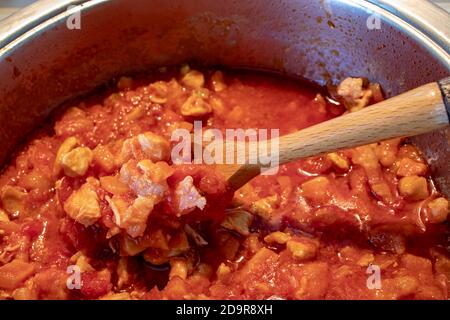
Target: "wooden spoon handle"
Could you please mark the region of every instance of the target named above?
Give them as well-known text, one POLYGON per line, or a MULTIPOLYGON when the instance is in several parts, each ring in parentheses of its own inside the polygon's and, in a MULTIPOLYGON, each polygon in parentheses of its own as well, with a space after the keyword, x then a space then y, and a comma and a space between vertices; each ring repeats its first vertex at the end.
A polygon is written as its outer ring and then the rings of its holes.
POLYGON ((450 108, 443 101, 449 97, 445 91, 450 89, 450 77, 439 83, 431 83, 420 87, 357 112, 351 113, 282 137, 280 139, 280 164, 287 163, 294 160, 347 148, 368 144, 396 137, 411 136, 420 134, 438 129, 449 124, 450 108))
MULTIPOLYGON (((343 149, 372 143, 392 138, 422 134, 448 125, 450 120, 450 77, 438 82, 428 84, 381 102, 357 112, 351 113, 279 138, 279 165, 299 159, 343 149)), ((230 185, 236 190, 260 173, 260 167, 256 164, 245 164, 243 165, 230 165, 224 166, 220 169, 227 179, 230 185)))

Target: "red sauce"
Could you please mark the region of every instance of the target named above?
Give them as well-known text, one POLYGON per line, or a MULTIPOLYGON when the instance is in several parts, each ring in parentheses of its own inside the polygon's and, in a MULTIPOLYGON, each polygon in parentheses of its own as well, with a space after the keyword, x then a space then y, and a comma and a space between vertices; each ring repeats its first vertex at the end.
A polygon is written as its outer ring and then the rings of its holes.
POLYGON ((202 120, 205 128, 276 128, 283 135, 361 108, 382 99, 379 86, 354 79, 340 84, 332 100, 323 90, 305 82, 264 73, 236 71, 221 73, 188 71, 184 66, 181 74, 172 70, 141 79, 120 78, 117 87, 85 99, 74 107, 62 109, 38 132, 31 138, 5 169, 0 178, 0 298, 9 299, 314 299, 448 299, 450 264, 448 249, 448 201, 435 190, 425 162, 415 148, 397 139, 302 160, 282 166, 276 175, 258 177, 232 195, 220 173, 205 165, 174 165, 169 158, 171 132, 178 127, 192 130, 193 120, 202 120), (68 288, 68 266, 76 266, 81 273, 79 287, 68 288), (377 287, 377 269, 381 286, 377 287))

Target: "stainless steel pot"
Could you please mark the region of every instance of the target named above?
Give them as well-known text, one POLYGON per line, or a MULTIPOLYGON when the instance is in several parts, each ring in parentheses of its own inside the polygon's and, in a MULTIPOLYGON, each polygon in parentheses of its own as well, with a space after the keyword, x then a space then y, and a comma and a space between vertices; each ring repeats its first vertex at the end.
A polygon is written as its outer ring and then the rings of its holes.
MULTIPOLYGON (((42 121, 51 110, 66 100, 84 93, 116 76, 194 60, 203 64, 267 69, 305 77, 322 84, 328 81, 337 82, 350 75, 367 77, 382 84, 389 97, 424 83, 440 79, 450 74, 450 16, 429 2, 418 0, 370 0, 278 0, 229 0, 225 1, 207 0, 93 0, 61 1, 45 0, 35 4, 0 23, 0 162, 4 162, 21 139, 42 121), (78 17, 81 29, 69 29, 77 26, 78 17), (79 5, 69 9, 68 5, 79 5)), ((438 184, 443 192, 450 196, 450 131, 446 129, 413 139, 429 160, 438 184)))

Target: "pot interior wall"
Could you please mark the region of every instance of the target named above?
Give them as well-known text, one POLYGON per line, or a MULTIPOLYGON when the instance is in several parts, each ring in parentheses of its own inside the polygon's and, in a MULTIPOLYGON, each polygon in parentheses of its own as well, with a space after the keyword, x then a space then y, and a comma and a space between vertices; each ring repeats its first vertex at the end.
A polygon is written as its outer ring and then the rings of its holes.
MULTIPOLYGON (((69 30, 66 26, 67 17, 63 15, 16 41, 0 51, 0 96, 2 102, 0 108, 0 162, 4 162, 21 139, 41 122, 51 109, 68 99, 86 92, 116 76, 187 62, 196 62, 201 64, 268 69, 304 77, 322 84, 328 81, 338 82, 347 76, 363 76, 382 84, 388 96, 393 95, 448 75, 450 70, 424 45, 420 44, 386 17, 381 17, 381 29, 369 30, 367 20, 371 14, 356 1, 264 0, 231 0, 227 1, 205 0, 151 0, 115 0, 85 4, 81 14, 81 30, 69 30)), ((429 159, 442 190, 450 194, 449 140, 448 129, 415 139, 429 159)))

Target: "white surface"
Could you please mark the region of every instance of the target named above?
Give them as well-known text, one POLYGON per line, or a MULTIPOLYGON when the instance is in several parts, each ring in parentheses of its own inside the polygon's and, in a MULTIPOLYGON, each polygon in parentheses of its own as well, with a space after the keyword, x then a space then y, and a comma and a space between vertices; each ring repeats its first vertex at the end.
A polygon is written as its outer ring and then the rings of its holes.
MULTIPOLYGON (((38 0, 0 0, 0 20, 4 18, 18 10, 23 7, 27 5, 37 1, 38 0)), ((436 3, 445 9, 449 12, 450 12, 450 0, 431 0, 436 3)))

